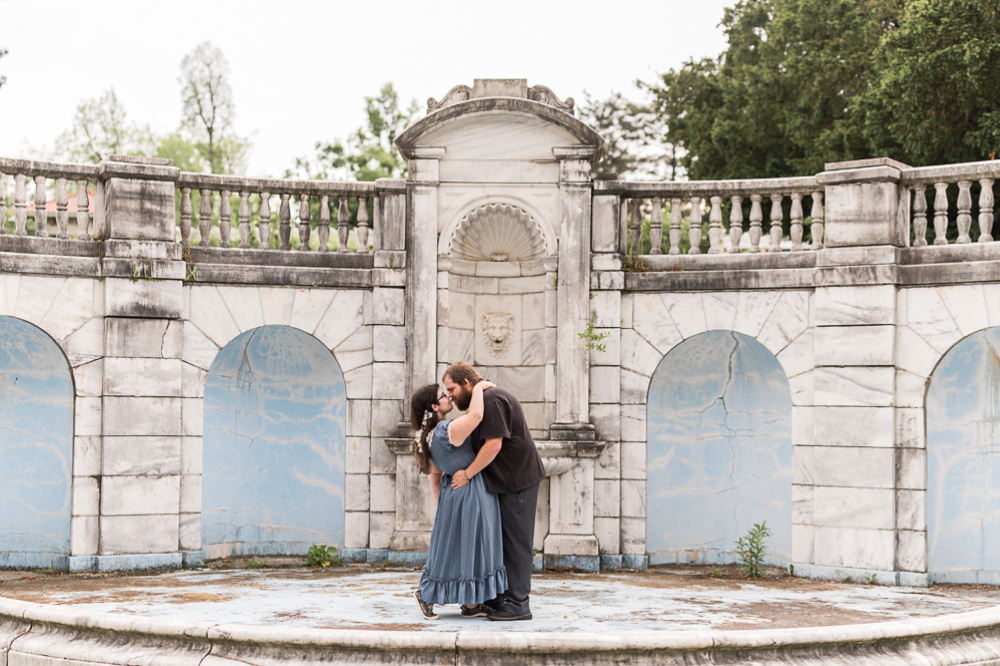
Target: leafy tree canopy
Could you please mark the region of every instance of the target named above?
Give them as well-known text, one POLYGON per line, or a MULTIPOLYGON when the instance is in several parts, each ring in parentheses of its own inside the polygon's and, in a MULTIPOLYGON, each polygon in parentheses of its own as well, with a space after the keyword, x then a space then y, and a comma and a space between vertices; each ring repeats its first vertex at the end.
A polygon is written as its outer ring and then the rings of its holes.
POLYGON ((629 101, 620 93, 613 92, 607 99, 596 99, 585 91, 583 104, 577 109, 581 119, 596 130, 605 141, 599 161, 594 166, 594 172, 614 172, 625 178, 635 177, 664 178, 674 179, 676 175, 676 165, 673 148, 665 143, 666 127, 650 106, 629 101))
POLYGON ((57 137, 55 142, 56 152, 73 161, 88 163, 96 163, 111 155, 118 154, 149 155, 154 151, 155 141, 148 125, 140 125, 130 121, 113 88, 102 92, 101 97, 84 100, 78 105, 72 126, 57 137))
POLYGON ((365 97, 367 123, 352 133, 344 143, 340 139, 316 142, 314 156, 297 158, 294 168, 287 171, 285 176, 298 176, 315 179, 335 179, 339 177, 361 181, 373 181, 379 178, 396 178, 405 177, 407 172, 406 162, 395 147, 395 140, 419 115, 419 107, 414 99, 405 110, 400 107, 398 96, 392 83, 385 83, 377 96, 365 97))
POLYGON ((916 165, 989 159, 1000 144, 1000 79, 994 75, 1000 65, 1000 9, 994 0, 742 0, 726 11, 721 24, 729 45, 718 58, 692 61, 663 75, 650 89, 655 93, 655 110, 668 127, 667 139, 686 151, 681 162, 693 179, 790 176, 821 171, 825 162, 886 155, 916 165))

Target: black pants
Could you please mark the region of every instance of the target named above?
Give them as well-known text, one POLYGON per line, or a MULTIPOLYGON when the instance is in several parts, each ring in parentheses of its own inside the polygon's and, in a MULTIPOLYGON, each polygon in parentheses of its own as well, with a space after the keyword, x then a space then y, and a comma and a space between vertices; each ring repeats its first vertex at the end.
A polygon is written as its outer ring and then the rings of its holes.
POLYGON ((498 495, 501 519, 503 555, 503 562, 507 573, 508 590, 487 604, 496 609, 504 608, 517 616, 530 613, 529 601, 533 558, 533 543, 535 516, 539 483, 524 490, 498 495))

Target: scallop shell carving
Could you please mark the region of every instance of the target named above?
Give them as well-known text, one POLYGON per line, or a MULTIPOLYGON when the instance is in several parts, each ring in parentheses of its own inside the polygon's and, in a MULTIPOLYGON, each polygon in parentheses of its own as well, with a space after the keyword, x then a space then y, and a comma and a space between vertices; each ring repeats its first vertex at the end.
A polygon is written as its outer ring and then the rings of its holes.
POLYGON ((539 225, 525 212, 517 207, 505 204, 491 204, 479 208, 469 213, 458 226, 452 237, 450 248, 452 257, 469 261, 492 261, 521 262, 541 259, 544 253, 544 239, 539 225))

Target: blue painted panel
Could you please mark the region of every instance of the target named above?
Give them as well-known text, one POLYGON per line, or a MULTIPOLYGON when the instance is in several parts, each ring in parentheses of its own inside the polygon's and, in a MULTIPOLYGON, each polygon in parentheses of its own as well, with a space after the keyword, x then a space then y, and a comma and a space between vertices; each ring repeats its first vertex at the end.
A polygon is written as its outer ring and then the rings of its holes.
POLYGON ((299 553, 311 543, 344 544, 344 516, 346 392, 343 375, 333 355, 315 338, 297 329, 281 326, 265 326, 241 334, 220 351, 207 376, 204 403, 202 544, 234 543, 242 553, 299 553))
POLYGON ((55 342, 39 328, 21 320, 0 315, 0 566, 63 566, 69 553, 70 541, 74 390, 67 360, 55 342))
POLYGON ((995 583, 1000 572, 1000 355, 1000 327, 978 332, 960 341, 945 355, 932 375, 926 401, 927 451, 928 567, 935 581, 957 581, 995 583))
POLYGON ((773 535, 767 541, 770 564, 786 565, 791 559, 791 400, 789 384, 777 359, 762 344, 743 334, 727 331, 712 331, 686 339, 666 355, 653 374, 647 401, 647 547, 651 564, 696 562, 727 563, 735 561, 734 542, 755 524, 765 520, 773 535))

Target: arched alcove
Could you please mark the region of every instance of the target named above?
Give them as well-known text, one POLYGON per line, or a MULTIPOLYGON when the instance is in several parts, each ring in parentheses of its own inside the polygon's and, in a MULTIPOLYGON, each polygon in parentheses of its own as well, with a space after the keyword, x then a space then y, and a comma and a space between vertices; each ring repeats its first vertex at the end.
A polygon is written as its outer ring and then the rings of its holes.
POLYGON ((59 346, 45 333, 34 325, 12 317, 0 316, 0 567, 42 567, 65 568, 70 550, 74 400, 73 380, 67 360, 59 346))
POLYGON ((657 366, 651 381, 647 402, 647 548, 651 564, 696 562, 705 563, 735 562, 734 541, 765 520, 773 535, 767 540, 769 563, 783 565, 791 560, 791 420, 792 404, 789 384, 777 359, 757 340, 737 332, 716 330, 692 336, 672 349, 657 366))
POLYGON ((313 543, 344 545, 344 499, 346 452, 346 397, 344 377, 334 356, 321 342, 305 332, 287 326, 264 326, 241 333, 220 351, 206 378, 204 401, 202 544, 208 546, 231 543, 233 554, 303 554, 313 543))
POLYGON ((927 476, 927 563, 932 579, 939 582, 1000 583, 1000 328, 989 328, 975 333, 961 340, 946 353, 932 373, 926 397, 927 476))

